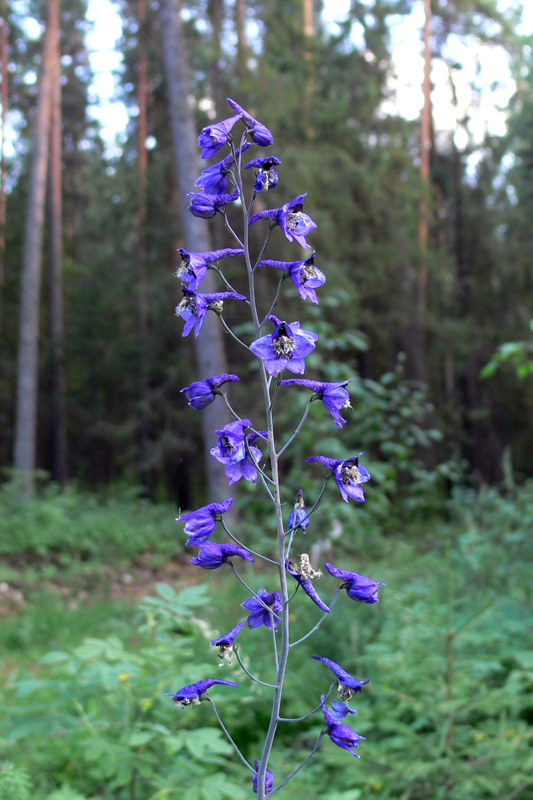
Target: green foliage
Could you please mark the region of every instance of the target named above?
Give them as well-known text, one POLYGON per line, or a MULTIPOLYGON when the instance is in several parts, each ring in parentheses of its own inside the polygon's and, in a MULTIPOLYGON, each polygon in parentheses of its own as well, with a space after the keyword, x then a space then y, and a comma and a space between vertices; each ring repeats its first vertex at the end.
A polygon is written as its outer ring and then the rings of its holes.
POLYGON ((226 760, 233 750, 217 728, 211 727, 213 717, 209 710, 197 709, 195 715, 183 715, 176 731, 176 711, 163 692, 207 676, 214 667, 195 657, 195 651, 204 640, 190 614, 207 603, 204 587, 190 587, 178 593, 165 584, 157 586, 158 597, 146 599, 147 616, 138 633, 145 633, 134 647, 113 634, 103 638, 89 637, 69 650, 48 652, 40 659, 36 674, 17 674, 11 685, 15 695, 4 709, 0 748, 28 763, 36 786, 36 796, 54 800, 74 800, 95 795, 104 782, 111 797, 132 797, 160 791, 169 797, 199 800, 231 794, 239 799, 245 795, 232 779, 234 765, 226 760), (215 794, 213 776, 221 770, 228 774, 223 788, 215 794), (157 621, 159 617, 165 620, 161 627, 157 621))
MULTIPOLYGON (((355 533, 344 505, 335 512, 346 527, 345 537, 333 538, 328 560, 357 569, 384 583, 380 605, 356 608, 343 591, 326 623, 291 658, 283 714, 290 717, 306 714, 330 684, 330 674, 309 656, 327 654, 355 676, 372 680, 355 702, 359 715, 350 723, 367 740, 361 744, 359 762, 324 738, 316 755, 290 786, 294 795, 314 800, 358 800, 364 797, 393 800, 421 795, 452 800, 504 800, 521 787, 526 798, 533 776, 533 752, 531 734, 533 677, 531 563, 533 559, 533 485, 527 484, 505 496, 491 488, 478 493, 457 487, 448 506, 449 524, 432 516, 419 540, 412 536, 383 537, 367 517, 355 533)), ((100 621, 87 637, 74 627, 69 638, 67 616, 55 615, 64 635, 48 631, 55 639, 44 654, 37 618, 34 630, 42 652, 36 664, 8 666, 0 700, 0 752, 20 771, 29 775, 35 800, 80 800, 103 795, 110 800, 131 800, 161 792, 176 800, 250 796, 251 789, 229 745, 220 732, 208 703, 179 712, 163 693, 214 674, 239 683, 238 690, 220 690, 216 700, 223 720, 248 758, 256 758, 257 734, 270 713, 271 691, 248 681, 237 664, 218 670, 210 639, 237 623, 236 605, 247 595, 228 573, 208 576, 210 588, 190 586, 178 591, 166 583, 157 585, 155 595, 142 600, 135 621, 125 616, 114 630, 100 621)), ((320 714, 295 725, 283 724, 271 767, 281 780, 305 759, 321 728, 320 714)), ((240 638, 240 656, 253 672, 269 682, 272 670, 260 631, 244 630, 240 638)), ((317 608, 298 594, 290 606, 295 637, 302 635, 317 622, 317 608)), ((316 587, 327 603, 335 589, 326 575, 316 587)), ((306 548, 306 537, 299 533, 294 545, 296 553, 306 548)), ((34 654, 35 645, 20 639, 19 651, 34 654)), ((10 665, 16 657, 15 641, 10 648, 10 665)))
POLYGON ((5 762, 0 768, 0 800, 25 800, 29 797, 30 781, 29 775, 25 769, 18 767, 9 762, 5 762))
MULTIPOLYGON (((493 376, 500 367, 505 364, 511 364, 514 368, 519 379, 523 379, 533 373, 533 341, 523 341, 519 342, 509 342, 501 345, 489 361, 481 371, 481 377, 485 378, 493 376)), ((531 332, 533 333, 533 319, 530 323, 531 332)))
POLYGON ((175 509, 169 505, 157 505, 138 499, 134 490, 126 491, 107 497, 81 492, 72 486, 63 492, 52 486, 44 489, 40 495, 30 500, 20 495, 13 483, 0 487, 0 554, 7 556, 24 554, 47 559, 58 559, 63 566, 75 559, 87 560, 130 559, 141 553, 155 551, 169 555, 175 552, 176 532, 174 524, 175 509))

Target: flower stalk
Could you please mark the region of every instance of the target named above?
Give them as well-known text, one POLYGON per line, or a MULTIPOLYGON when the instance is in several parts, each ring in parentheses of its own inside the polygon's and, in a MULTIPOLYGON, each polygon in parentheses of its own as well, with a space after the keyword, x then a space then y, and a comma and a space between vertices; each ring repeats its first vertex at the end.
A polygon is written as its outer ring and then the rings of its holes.
POLYGON ((229 562, 235 576, 251 595, 241 604, 250 614, 212 644, 218 646, 220 659, 230 664, 233 653, 243 671, 253 681, 273 690, 271 712, 259 759, 250 760, 243 755, 226 728, 207 689, 217 683, 237 687, 234 682, 211 678, 185 686, 172 695, 173 702, 190 707, 208 699, 221 727, 241 761, 252 773, 253 790, 260 800, 284 787, 313 757, 325 733, 338 746, 354 754, 362 737, 339 719, 356 712, 345 704, 369 680, 359 681, 327 656, 313 656, 335 672, 342 701, 326 705, 334 684, 309 712, 295 719, 280 715, 291 650, 312 636, 327 619, 343 587, 351 599, 368 604, 378 602, 378 586, 384 585, 356 573, 326 564, 327 573, 340 580, 329 608, 318 594, 312 582, 323 574, 311 566, 308 554, 302 554, 296 564, 289 557, 297 533, 305 533, 332 477, 344 500, 365 501, 362 485, 371 478, 357 456, 337 460, 324 456, 309 456, 306 462, 318 462, 327 469, 320 492, 307 512, 301 488, 287 522, 284 518, 279 463, 309 418, 312 402, 320 398, 338 428, 347 422, 340 414, 349 406, 347 380, 337 383, 299 378, 281 379, 284 372, 300 375, 306 370, 305 358, 315 349, 318 336, 295 321, 287 321, 272 314, 280 301, 284 282, 290 277, 303 301, 319 304, 317 293, 327 278, 315 264, 315 251, 303 259, 287 262, 263 257, 277 227, 288 241, 312 250, 306 238, 317 226, 304 209, 305 193, 280 206, 251 214, 256 194, 277 188, 279 176, 274 170, 282 161, 274 155, 256 158, 243 165, 243 154, 254 145, 267 148, 274 142, 271 132, 236 102, 228 99, 234 115, 204 128, 198 139, 204 159, 211 157, 227 144, 231 153, 203 171, 195 184, 202 191, 192 194, 189 209, 195 215, 210 219, 219 213, 238 247, 205 253, 191 253, 181 248, 182 264, 176 276, 183 278, 183 298, 176 311, 185 322, 184 335, 199 331, 207 310, 215 311, 225 331, 257 359, 264 417, 264 429, 234 409, 221 385, 239 380, 237 376, 224 374, 198 381, 183 389, 191 407, 200 411, 221 396, 234 420, 215 432, 219 439, 210 454, 224 465, 230 485, 243 478, 257 485, 258 476, 272 505, 276 533, 275 560, 250 548, 231 532, 222 516, 230 508, 232 497, 221 503, 211 503, 177 518, 186 522, 187 545, 201 548, 192 563, 204 569, 215 569, 229 562), (326 724, 309 754, 297 768, 277 785, 269 765, 279 723, 299 723, 322 710, 326 724), (268 683, 255 676, 242 661, 234 638, 246 629, 257 629, 270 628, 276 683, 268 683), (299 423, 278 451, 273 414, 288 384, 311 392, 299 423), (254 562, 254 556, 277 567, 277 589, 252 588, 239 572, 233 558, 254 562), (251 313, 254 337, 250 343, 237 336, 221 314, 224 300, 242 300, 251 313), (324 613, 305 635, 291 643, 289 603, 312 601, 324 613), (257 268, 266 266, 283 271, 266 317, 263 297, 258 298, 255 276, 257 268), (218 260, 234 257, 244 257, 248 296, 237 293, 225 276, 218 260), (251 257, 249 225, 261 224, 262 219, 269 224, 259 255, 251 257), (205 295, 198 289, 209 268, 219 275, 227 291, 205 295), (226 209, 237 200, 242 212, 243 235, 237 234, 226 209), (231 541, 221 545, 211 538, 221 529, 231 541), (236 150, 234 130, 239 123, 245 126, 236 150), (246 188, 242 173, 249 168, 254 187, 246 188), (264 335, 265 323, 273 324, 273 331, 264 335), (261 450, 268 445, 267 463, 261 450))

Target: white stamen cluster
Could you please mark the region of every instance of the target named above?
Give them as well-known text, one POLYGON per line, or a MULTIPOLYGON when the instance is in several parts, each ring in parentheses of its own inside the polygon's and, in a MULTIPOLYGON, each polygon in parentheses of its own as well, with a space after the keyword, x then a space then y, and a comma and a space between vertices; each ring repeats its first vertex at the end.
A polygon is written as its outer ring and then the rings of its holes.
POLYGON ((295 209, 287 214, 286 221, 286 226, 288 231, 292 231, 296 229, 303 217, 303 214, 301 210, 295 210, 299 207, 295 207, 295 209))
POLYGON ((351 687, 345 685, 338 682, 338 694, 341 700, 348 702, 350 701, 354 693, 351 687))
POLYGON ((309 280, 316 277, 317 273, 314 265, 308 264, 300 270, 299 280, 300 284, 305 284, 309 280))
POLYGON ((226 659, 230 666, 232 662, 232 657, 234 650, 233 644, 223 644, 219 646, 218 656, 222 661, 219 665, 219 667, 223 667, 223 661, 226 659))
POLYGON ((296 346, 293 337, 283 335, 279 335, 273 342, 272 347, 275 354, 278 358, 282 356, 290 356, 295 349, 296 346))
POLYGON ((198 311, 195 299, 192 297, 187 295, 183 297, 177 308, 176 312, 178 315, 183 311, 190 309, 194 316, 198 316, 198 311))
POLYGON ((300 555, 300 566, 299 570, 302 576, 303 577, 311 580, 322 577, 323 573, 319 570, 314 570, 310 563, 309 556, 306 552, 300 555))
POLYGON ((343 483, 349 484, 356 485, 360 483, 361 475, 357 465, 354 463, 350 465, 348 461, 343 467, 341 475, 341 479, 343 483))

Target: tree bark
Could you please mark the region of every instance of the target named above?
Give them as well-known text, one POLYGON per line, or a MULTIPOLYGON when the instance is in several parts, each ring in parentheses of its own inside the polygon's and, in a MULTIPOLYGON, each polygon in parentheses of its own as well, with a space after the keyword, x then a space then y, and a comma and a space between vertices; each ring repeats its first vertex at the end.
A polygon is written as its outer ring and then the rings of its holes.
POLYGON ((314 25, 314 11, 313 0, 303 0, 303 20, 304 48, 304 58, 306 66, 304 105, 307 117, 307 133, 309 138, 313 138, 315 132, 311 123, 312 117, 312 110, 314 91, 314 62, 313 53, 314 25))
POLYGON ((420 172, 421 194, 419 209, 419 261, 418 280, 414 290, 415 299, 409 335, 409 350, 411 354, 411 362, 408 366, 408 371, 416 380, 426 381, 426 339, 425 322, 427 302, 428 261, 429 239, 429 205, 430 183, 431 121, 431 49, 430 45, 431 25, 431 0, 424 0, 425 12, 424 37, 424 66, 423 89, 424 101, 422 110, 420 132, 420 172))
POLYGON ((7 161, 5 155, 5 137, 7 116, 9 100, 8 65, 8 31, 7 2, 3 0, 2 5, 2 18, 0 22, 0 49, 1 71, 1 94, 0 98, 1 104, 0 133, 1 138, 0 147, 0 288, 4 285, 5 275, 5 237, 6 215, 6 202, 7 198, 6 187, 7 161))
MULTIPOLYGON (((188 99, 189 89, 188 68, 180 13, 175 0, 162 0, 159 8, 172 127, 173 143, 178 186, 180 195, 182 226, 187 249, 194 252, 203 252, 212 249, 206 220, 195 217, 189 212, 187 193, 191 191, 195 181, 201 171, 192 112, 188 99)), ((219 403, 213 403, 201 412, 204 447, 204 457, 210 498, 216 500, 227 496, 227 481, 222 467, 209 453, 215 441, 215 429, 226 423, 229 418, 226 412, 219 403)), ((215 314, 207 313, 200 334, 194 341, 196 361, 201 380, 227 371, 221 328, 215 314)), ((209 270, 202 284, 202 291, 209 293, 215 291, 213 272, 209 270)))
POLYGON ((419 234, 420 253, 421 259, 419 275, 419 292, 418 303, 420 314, 424 315, 426 308, 426 294, 428 270, 427 260, 429 227, 429 220, 430 159, 431 145, 431 45, 430 40, 432 20, 431 7, 431 0, 424 0, 425 8, 424 43, 424 70, 423 89, 424 101, 421 120, 421 149, 420 174, 422 195, 420 205, 419 234))
POLYGON ((49 0, 46 29, 44 35, 37 110, 35 123, 26 220, 23 248, 18 354, 14 460, 14 465, 20 476, 21 489, 30 495, 34 489, 34 473, 36 461, 37 408, 38 394, 38 347, 43 228, 52 101, 53 61, 54 44, 59 30, 59 0, 49 0))
POLYGON ((237 38, 237 76, 240 88, 245 90, 248 76, 248 68, 247 64, 248 56, 248 45, 245 26, 246 22, 246 0, 235 0, 235 5, 234 9, 235 17, 235 27, 237 38))
POLYGON ((139 27, 138 38, 138 85, 137 89, 138 113, 137 145, 138 151, 138 205, 137 228, 137 276, 136 289, 137 303, 136 316, 137 340, 139 360, 138 381, 139 408, 138 431, 140 472, 139 479, 142 485, 146 483, 145 465, 148 434, 148 425, 146 403, 147 399, 148 375, 146 352, 148 333, 146 243, 147 197, 147 114, 148 70, 146 24, 146 0, 138 0, 137 6, 139 27))
POLYGON ((222 55, 221 42, 222 29, 224 14, 224 4, 223 0, 209 0, 208 9, 212 32, 212 74, 211 81, 217 118, 222 118, 226 111, 224 81, 224 75, 221 62, 222 55))
POLYGON ((64 486, 68 479, 66 392, 66 380, 64 364, 64 331, 62 261, 62 210, 61 125, 60 46, 59 30, 57 30, 54 44, 51 122, 46 211, 47 225, 49 300, 49 327, 51 395, 52 458, 51 473, 52 478, 64 486))

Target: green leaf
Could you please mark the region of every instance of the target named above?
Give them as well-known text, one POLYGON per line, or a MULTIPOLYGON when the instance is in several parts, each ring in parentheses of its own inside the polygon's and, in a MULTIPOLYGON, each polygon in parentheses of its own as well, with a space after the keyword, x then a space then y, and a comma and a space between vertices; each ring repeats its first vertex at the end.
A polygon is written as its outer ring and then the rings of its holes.
POLYGON ((74 654, 79 658, 83 660, 91 659, 101 655, 105 649, 105 642, 98 639, 92 639, 94 640, 86 639, 84 643, 74 650, 74 654))
POLYGON ((137 747, 145 745, 153 739, 155 734, 153 732, 145 731, 139 731, 131 733, 127 740, 127 744, 131 747, 137 747))
POLYGON ((39 659, 37 663, 41 665, 49 664, 58 663, 66 661, 70 658, 70 654, 62 651, 52 651, 47 653, 39 659))

